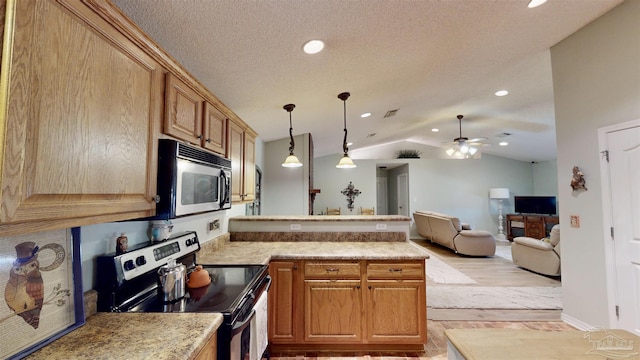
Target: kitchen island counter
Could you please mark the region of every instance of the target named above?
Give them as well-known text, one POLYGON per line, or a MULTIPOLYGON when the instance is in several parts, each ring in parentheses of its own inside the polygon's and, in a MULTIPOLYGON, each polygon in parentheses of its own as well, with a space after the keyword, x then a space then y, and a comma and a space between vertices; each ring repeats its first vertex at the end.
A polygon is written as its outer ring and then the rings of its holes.
POLYGON ((27 360, 44 359, 50 360, 63 359, 124 359, 135 360, 152 359, 156 360, 171 359, 194 359, 203 348, 211 336, 215 333, 222 323, 224 317, 219 313, 98 313, 86 319, 86 324, 28 356, 27 360))
POLYGON ((221 244, 205 243, 197 256, 198 263, 205 264, 268 264, 270 260, 287 259, 302 259, 315 260, 330 259, 353 260, 423 260, 429 258, 429 254, 411 241, 375 242, 285 242, 269 241, 265 242, 259 241, 226 241, 221 244))

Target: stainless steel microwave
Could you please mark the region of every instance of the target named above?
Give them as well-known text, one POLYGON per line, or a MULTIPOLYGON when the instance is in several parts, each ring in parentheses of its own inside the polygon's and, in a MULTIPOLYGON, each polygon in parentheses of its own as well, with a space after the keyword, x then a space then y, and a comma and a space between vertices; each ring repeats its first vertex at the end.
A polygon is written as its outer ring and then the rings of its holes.
POLYGON ((159 199, 156 209, 156 218, 163 219, 171 219, 183 216, 231 208, 231 161, 227 159, 198 147, 170 139, 160 139, 158 147, 158 178, 157 183, 159 199))

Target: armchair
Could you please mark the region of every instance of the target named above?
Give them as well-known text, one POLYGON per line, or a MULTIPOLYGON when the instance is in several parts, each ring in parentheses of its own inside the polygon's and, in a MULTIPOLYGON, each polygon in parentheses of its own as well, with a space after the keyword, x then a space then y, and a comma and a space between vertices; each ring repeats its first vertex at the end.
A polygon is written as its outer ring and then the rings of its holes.
POLYGON ((560 225, 555 225, 551 230, 550 236, 548 242, 543 239, 536 239, 528 237, 516 237, 511 247, 513 261, 516 265, 540 274, 552 276, 560 276, 561 272, 560 229, 560 225))

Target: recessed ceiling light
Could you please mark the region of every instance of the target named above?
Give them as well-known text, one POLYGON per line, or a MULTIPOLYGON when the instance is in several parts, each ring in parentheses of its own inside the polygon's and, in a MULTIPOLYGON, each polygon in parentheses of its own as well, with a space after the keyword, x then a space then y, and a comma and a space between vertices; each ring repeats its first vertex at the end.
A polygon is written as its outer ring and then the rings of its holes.
POLYGON ((372 115, 370 112, 366 112, 368 113, 363 113, 361 116, 361 118, 366 118, 372 115))
POLYGON ((531 0, 528 5, 528 8, 534 8, 543 4, 548 0, 531 0))
POLYGON ((500 97, 508 95, 510 93, 506 90, 500 90, 495 92, 495 95, 500 97))
POLYGON ((507 146, 509 143, 505 141, 501 142, 498 144, 501 146, 507 146))
POLYGON ((432 128, 431 131, 434 132, 439 132, 439 129, 437 128, 432 128))
POLYGON ((305 53, 310 54, 314 54, 318 53, 323 50, 324 46, 324 42, 320 40, 311 40, 309 41, 303 45, 303 49, 305 53))

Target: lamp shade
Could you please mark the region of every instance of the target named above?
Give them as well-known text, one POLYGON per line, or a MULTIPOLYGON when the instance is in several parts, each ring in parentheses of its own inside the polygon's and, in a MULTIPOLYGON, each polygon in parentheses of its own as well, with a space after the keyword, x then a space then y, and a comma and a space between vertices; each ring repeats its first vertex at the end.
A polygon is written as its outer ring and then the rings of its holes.
POLYGON ((490 194, 489 194, 491 199, 508 199, 509 197, 509 189, 507 188, 491 188, 490 190, 490 194))
POLYGON ((299 167, 303 166, 303 165, 295 155, 289 155, 282 164, 283 167, 299 167))
POLYGON ((339 162, 336 166, 338 168, 355 168, 356 166, 350 158, 350 157, 346 155, 342 157, 339 162))

